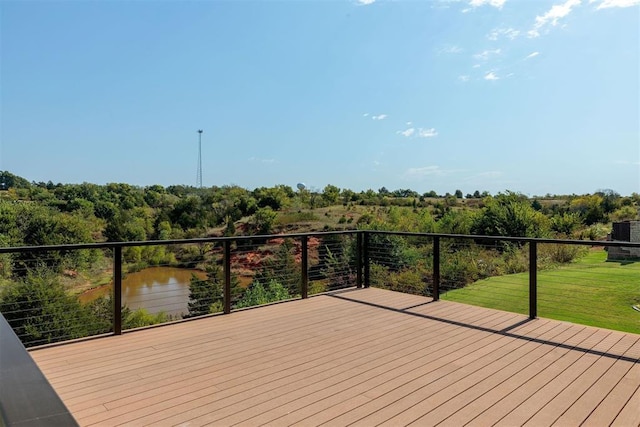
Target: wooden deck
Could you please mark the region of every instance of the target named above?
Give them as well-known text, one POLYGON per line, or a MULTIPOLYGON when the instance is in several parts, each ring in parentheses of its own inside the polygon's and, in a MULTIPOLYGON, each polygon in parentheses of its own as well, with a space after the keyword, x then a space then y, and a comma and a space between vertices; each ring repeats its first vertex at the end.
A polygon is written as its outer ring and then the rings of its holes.
POLYGON ((253 425, 287 426, 402 425, 485 425, 640 426, 640 336, 543 319, 529 321, 525 316, 420 297, 371 288, 351 290, 152 329, 32 351, 31 354, 80 424, 88 426, 253 425))

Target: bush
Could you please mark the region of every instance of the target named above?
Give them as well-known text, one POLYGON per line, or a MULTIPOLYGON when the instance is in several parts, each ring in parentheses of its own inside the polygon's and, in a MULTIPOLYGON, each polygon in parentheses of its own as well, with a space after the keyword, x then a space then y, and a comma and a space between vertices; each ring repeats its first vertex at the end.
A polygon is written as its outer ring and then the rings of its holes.
POLYGON ((236 308, 240 308, 251 307, 288 299, 292 297, 284 286, 275 280, 271 280, 265 286, 260 282, 256 282, 252 283, 243 296, 236 305, 236 308))
POLYGON ((31 272, 25 277, 17 282, 6 285, 0 295, 0 310, 17 335, 26 347, 51 343, 82 337, 89 335, 98 327, 92 318, 90 311, 80 304, 75 297, 68 295, 64 287, 53 273, 45 270, 31 272))
POLYGON ((558 264, 564 264, 569 263, 580 257, 584 256, 588 251, 587 247, 582 246, 562 244, 542 244, 538 246, 538 267, 542 269, 551 268, 558 264))

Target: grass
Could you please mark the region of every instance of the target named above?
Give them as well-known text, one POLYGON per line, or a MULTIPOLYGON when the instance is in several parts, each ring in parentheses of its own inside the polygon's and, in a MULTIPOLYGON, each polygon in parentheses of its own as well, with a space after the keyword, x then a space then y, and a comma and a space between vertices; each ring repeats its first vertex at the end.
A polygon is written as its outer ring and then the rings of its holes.
MULTIPOLYGON (((606 262, 607 253, 601 249, 593 249, 584 257, 574 262, 558 268, 538 272, 538 316, 548 318, 616 330, 640 334, 640 313, 631 307, 635 304, 640 304, 640 262, 606 262)), ((490 278, 478 281, 464 288, 450 291, 442 295, 442 299, 519 313, 528 314, 529 288, 529 277, 528 273, 510 275, 490 278)))

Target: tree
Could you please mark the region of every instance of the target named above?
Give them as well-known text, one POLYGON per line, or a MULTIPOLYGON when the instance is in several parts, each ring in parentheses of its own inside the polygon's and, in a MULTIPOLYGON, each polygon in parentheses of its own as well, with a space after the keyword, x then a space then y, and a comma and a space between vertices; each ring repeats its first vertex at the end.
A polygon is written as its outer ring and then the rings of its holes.
POLYGON ((259 208, 254 215, 254 223, 257 234, 270 234, 277 215, 277 214, 271 207, 267 206, 268 207, 259 208))
POLYGON ((481 212, 474 220, 471 230, 473 234, 500 236, 525 237, 543 237, 546 233, 548 229, 547 219, 542 213, 535 211, 527 201, 525 196, 509 192, 508 193, 486 198, 481 212))
POLYGON ((551 217, 551 229, 557 233, 566 236, 571 236, 573 233, 582 223, 580 216, 576 213, 570 212, 565 212, 561 214, 559 212, 551 217))
POLYGON ((587 226, 600 222, 604 222, 606 219, 606 214, 603 205, 604 199, 598 195, 587 195, 585 196, 577 197, 570 202, 569 208, 571 212, 575 212, 579 214, 587 226))
POLYGON ((289 205, 291 200, 296 195, 290 187, 280 185, 272 188, 261 187, 253 191, 253 195, 257 201, 257 205, 259 208, 270 207, 275 211, 280 210, 280 209, 289 205))
POLYGON ((455 197, 459 199, 463 198, 463 194, 461 190, 457 189, 454 194, 455 194, 455 197))
MULTIPOLYGON (((24 245, 33 246, 88 243, 93 241, 92 226, 89 220, 78 214, 61 213, 49 207, 36 204, 22 203, 14 204, 0 201, 0 235, 7 236, 11 245, 24 245)), ((80 251, 53 251, 28 253, 22 252, 13 255, 14 267, 13 274, 25 276, 29 269, 44 266, 57 270, 64 268, 80 268, 97 259, 97 251, 82 250, 80 251)))
POLYGON ((78 302, 76 298, 67 294, 63 286, 52 271, 45 269, 41 269, 36 271, 32 271, 25 277, 4 287, 0 296, 0 308, 6 319, 25 346, 29 346, 45 344, 87 336, 92 332, 92 319, 88 310, 78 302))
POLYGON ((337 203, 339 195, 340 195, 340 188, 337 187, 333 185, 327 185, 323 190, 322 197, 327 205, 333 205, 337 203))
POLYGON ((474 219, 473 214, 468 210, 450 210, 443 215, 437 223, 437 231, 441 233, 450 234, 470 234, 474 219))
POLYGON ((180 226, 184 230, 199 228, 202 228, 208 225, 208 216, 204 206, 203 206, 201 198, 195 195, 189 195, 175 203, 173 209, 169 214, 172 223, 180 226))
POLYGON ((341 197, 344 205, 346 205, 350 202, 355 200, 356 196, 355 192, 349 189, 342 189, 341 193, 341 197))
POLYGON ((602 199, 601 205, 604 212, 606 214, 612 213, 614 211, 620 206, 620 201, 621 197, 620 194, 610 189, 602 189, 604 190, 599 190, 594 194, 601 197, 602 199))
MULTIPOLYGON (((219 312, 223 310, 223 302, 224 272, 219 266, 213 265, 209 265, 206 270, 207 274, 206 279, 200 279, 196 275, 192 275, 190 282, 190 289, 188 305, 188 315, 185 317, 194 317, 219 312)), ((235 302, 238 298, 242 291, 239 285, 239 281, 236 275, 231 275, 231 303, 235 302)))
POLYGON ((291 296, 300 294, 301 269, 293 253, 294 245, 290 239, 284 239, 284 243, 280 244, 272 257, 265 260, 260 271, 258 271, 254 277, 254 282, 259 282, 266 286, 270 281, 275 281, 283 285, 287 290, 291 296))

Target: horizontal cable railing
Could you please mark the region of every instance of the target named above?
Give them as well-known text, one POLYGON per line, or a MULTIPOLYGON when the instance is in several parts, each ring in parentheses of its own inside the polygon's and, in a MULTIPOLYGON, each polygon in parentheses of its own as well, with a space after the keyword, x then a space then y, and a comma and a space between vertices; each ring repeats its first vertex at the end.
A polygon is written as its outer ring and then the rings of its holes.
POLYGON ((630 256, 640 250, 640 243, 588 241, 360 230, 335 232, 130 242, 31 247, 0 248, 0 310, 26 347, 30 347, 105 333, 120 334, 124 330, 220 313, 347 288, 370 286, 526 314, 532 318, 539 316, 640 333, 640 263, 630 256))

